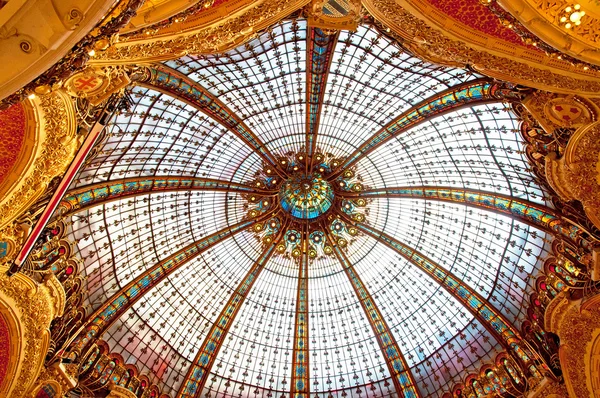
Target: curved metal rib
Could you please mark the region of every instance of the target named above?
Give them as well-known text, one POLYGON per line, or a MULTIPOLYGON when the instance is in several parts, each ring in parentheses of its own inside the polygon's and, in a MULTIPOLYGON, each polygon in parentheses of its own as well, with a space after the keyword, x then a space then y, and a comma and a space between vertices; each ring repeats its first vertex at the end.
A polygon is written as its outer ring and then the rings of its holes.
POLYGON ((261 141, 242 120, 223 103, 202 86, 188 77, 179 72, 164 65, 156 66, 150 68, 151 75, 149 80, 140 82, 139 84, 153 88, 166 93, 184 101, 205 113, 227 128, 274 168, 279 175, 283 177, 285 174, 281 169, 276 158, 261 141))
POLYGON ((144 178, 131 178, 118 181, 109 181, 86 186, 69 191, 59 204, 58 210, 62 216, 70 215, 101 204, 127 197, 132 197, 145 194, 159 192, 188 191, 216 191, 250 193, 268 196, 277 192, 258 189, 248 185, 212 179, 185 177, 157 177, 144 178))
POLYGON ((465 284, 455 275, 421 253, 390 236, 361 222, 354 222, 343 216, 346 221, 355 225, 357 229, 370 236, 389 247, 429 276, 453 296, 482 323, 505 349, 512 352, 526 365, 530 365, 533 360, 534 353, 524 347, 524 342, 518 330, 495 308, 486 301, 482 296, 465 284))
MULTIPOLYGON (((275 239, 269 244, 238 285, 209 331, 203 343, 195 357, 177 394, 177 398, 188 398, 199 397, 205 385, 212 367, 215 361, 224 339, 230 328, 238 312, 255 282, 283 236, 280 230, 279 237, 275 239)), ((285 226, 282 230, 286 230, 285 226)))
POLYGON ((68 344, 69 351, 82 353, 92 340, 98 338, 123 314, 136 302, 171 274, 197 256, 220 242, 240 232, 258 222, 264 221, 270 215, 264 214, 255 219, 244 221, 223 229, 189 245, 159 262, 136 278, 115 294, 104 304, 88 317, 86 322, 74 336, 74 340, 68 344))
POLYGON ((355 197, 376 198, 380 197, 413 198, 428 200, 445 201, 488 210, 495 213, 508 216, 551 234, 559 234, 571 240, 582 231, 572 224, 564 222, 563 218, 555 211, 549 207, 526 200, 516 198, 506 195, 482 191, 448 187, 441 187, 405 186, 399 187, 366 190, 359 193, 344 193, 343 195, 348 198, 355 197))
POLYGON ((339 30, 332 34, 325 34, 320 28, 311 28, 309 32, 309 36, 306 61, 307 62, 306 77, 307 88, 306 93, 307 102, 306 123, 305 130, 306 138, 307 166, 310 164, 312 170, 313 158, 316 148, 317 135, 319 128, 320 116, 323 105, 326 84, 333 55, 339 36, 339 30))
POLYGON ((432 117, 438 116, 468 106, 498 101, 500 99, 517 99, 519 96, 517 92, 506 89, 500 84, 483 79, 479 79, 458 85, 434 95, 412 107, 390 122, 363 143, 355 152, 350 155, 328 179, 331 180, 337 177, 342 171, 346 170, 377 148, 396 136, 414 127, 432 117))
POLYGON ((334 250, 336 256, 342 265, 343 269, 351 284, 376 337, 393 380, 394 385, 399 396, 406 398, 412 398, 421 397, 414 378, 397 342, 391 332, 381 312, 370 294, 344 252, 335 244, 328 233, 326 233, 328 239, 334 250))
POLYGON ((309 367, 308 312, 308 252, 307 248, 308 242, 308 224, 303 226, 302 241, 302 247, 303 253, 299 261, 298 277, 295 319, 294 340, 292 358, 292 381, 290 391, 290 398, 305 398, 310 396, 309 367))

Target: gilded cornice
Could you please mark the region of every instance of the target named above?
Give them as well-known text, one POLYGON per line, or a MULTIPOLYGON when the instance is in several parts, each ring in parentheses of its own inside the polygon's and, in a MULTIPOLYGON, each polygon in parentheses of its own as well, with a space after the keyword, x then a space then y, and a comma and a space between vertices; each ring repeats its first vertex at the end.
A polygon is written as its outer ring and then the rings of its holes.
POLYGON ((578 200, 583 204, 585 212, 588 217, 596 227, 600 228, 600 122, 595 122, 577 129, 570 139, 561 159, 553 153, 546 157, 545 171, 550 185, 566 200, 578 200))
POLYGON ((457 64, 471 67, 488 76, 548 91, 570 94, 586 94, 592 96, 600 96, 600 74, 591 70, 585 71, 559 59, 548 57, 543 53, 525 48, 520 48, 498 39, 489 37, 466 26, 439 12, 433 13, 423 0, 363 0, 363 4, 370 13, 405 41, 405 45, 420 56, 435 62, 441 60, 447 64, 457 64))
POLYGON ((561 319, 561 326, 558 334, 561 340, 561 346, 559 350, 559 356, 564 375, 566 385, 569 392, 570 396, 580 398, 594 398, 598 397, 597 393, 590 390, 586 374, 593 370, 590 369, 590 353, 588 348, 593 340, 595 333, 600 327, 600 306, 597 299, 595 302, 587 303, 581 306, 570 306, 561 319))
MULTIPOLYGON (((0 202, 0 241, 6 241, 12 249, 20 245, 28 233, 32 221, 23 219, 16 223, 18 217, 23 218, 24 213, 46 190, 52 179, 64 173, 80 144, 77 134, 77 123, 72 101, 69 96, 61 91, 57 91, 50 94, 27 101, 26 105, 30 110, 32 117, 28 122, 28 134, 34 135, 35 146, 29 159, 23 159, 28 165, 17 175, 12 175, 10 179, 14 182, 11 188, 4 196, 0 202)), ((6 261, 15 250, 9 250, 8 256, 1 258, 0 262, 6 261)))
POLYGON ((253 6, 240 14, 234 14, 218 20, 209 25, 175 34, 144 39, 137 39, 116 43, 103 52, 99 52, 90 63, 95 65, 118 64, 138 64, 142 62, 150 62, 161 61, 179 58, 188 54, 207 54, 223 52, 229 50, 253 37, 259 31, 264 29, 282 19, 291 13, 307 4, 310 0, 263 0, 254 2, 253 6))
POLYGON ((18 316, 18 327, 21 337, 21 342, 24 346, 21 356, 11 359, 18 362, 17 374, 9 388, 9 396, 15 398, 28 396, 29 387, 39 375, 43 365, 45 356, 48 350, 50 338, 49 329, 51 321, 62 313, 60 306, 64 306, 65 294, 60 284, 53 275, 49 275, 41 285, 27 276, 19 273, 11 277, 6 276, 7 268, 0 266, 0 299, 2 303, 12 309, 18 316), (57 286, 61 290, 56 290, 57 286))
POLYGON ((553 47, 580 60, 598 65, 600 64, 600 52, 598 48, 600 41, 600 20, 589 11, 599 7, 592 1, 584 1, 575 2, 571 0, 497 0, 499 5, 511 14, 531 32, 553 47), (587 12, 581 19, 581 24, 577 26, 573 22, 567 30, 564 23, 570 23, 570 13, 564 12, 567 7, 573 7, 576 2, 582 4, 582 10, 587 12), (568 19, 564 22, 560 21, 563 17, 568 19))
POLYGON ((126 388, 120 386, 114 385, 113 384, 110 388, 110 392, 107 398, 137 398, 136 394, 133 393, 133 392, 126 388))
POLYGON ((544 330, 557 334, 565 312, 571 307, 571 303, 566 297, 565 292, 560 292, 548 305, 545 311, 544 320, 544 330))

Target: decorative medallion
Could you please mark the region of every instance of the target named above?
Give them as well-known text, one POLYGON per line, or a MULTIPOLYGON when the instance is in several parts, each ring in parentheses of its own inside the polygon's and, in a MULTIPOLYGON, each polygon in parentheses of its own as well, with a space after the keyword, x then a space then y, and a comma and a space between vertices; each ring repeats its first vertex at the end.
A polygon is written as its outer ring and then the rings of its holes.
POLYGON ((367 205, 368 201, 355 195, 364 189, 361 177, 357 176, 354 167, 341 171, 342 159, 337 159, 332 154, 317 152, 311 159, 303 150, 298 153, 288 153, 277 160, 283 175, 278 176, 273 167, 265 165, 263 169, 249 185, 265 190, 270 195, 245 194, 246 208, 249 218, 254 218, 261 214, 270 212, 274 215, 265 222, 256 223, 253 228, 256 237, 264 245, 271 244, 277 235, 284 234, 276 249, 276 255, 299 259, 306 253, 311 260, 334 255, 333 244, 344 248, 358 236, 358 229, 349 224, 349 220, 361 222, 365 221, 368 212, 367 205))
POLYGON ((334 193, 330 183, 326 180, 318 173, 309 174, 299 173, 290 177, 280 188, 279 195, 281 207, 288 213, 297 218, 311 220, 317 218, 327 212, 333 203, 334 197, 334 193))

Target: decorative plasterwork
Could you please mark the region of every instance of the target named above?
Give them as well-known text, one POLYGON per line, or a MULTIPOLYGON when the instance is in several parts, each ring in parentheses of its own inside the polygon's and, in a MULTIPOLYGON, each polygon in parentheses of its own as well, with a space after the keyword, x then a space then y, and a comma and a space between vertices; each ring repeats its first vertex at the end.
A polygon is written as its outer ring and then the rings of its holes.
POLYGON ((115 0, 63 0, 59 1, 45 0, 25 0, 23 1, 13 1, 2 9, 0 20, 0 60, 3 66, 0 78, 0 99, 7 97, 27 84, 58 62, 91 30, 97 25, 99 20, 113 7, 115 0))
POLYGON ((126 388, 119 386, 113 385, 115 386, 111 386, 109 396, 108 394, 107 398, 137 398, 136 394, 126 388))
POLYGON ((0 197, 4 180, 12 171, 13 167, 19 163, 19 156, 23 147, 26 129, 25 128, 26 117, 24 108, 22 104, 17 104, 9 108, 0 112, 0 197))
POLYGON ((510 43, 484 35, 442 13, 432 11, 432 6, 427 4, 422 0, 363 0, 363 4, 372 15, 403 40, 405 45, 420 56, 433 62, 469 66, 488 76, 548 91, 572 94, 587 94, 598 97, 600 90, 600 74, 591 70, 583 70, 559 59, 548 57, 540 52, 517 47, 510 43))
POLYGON ((54 391, 57 397, 64 395, 76 386, 78 381, 77 378, 78 364, 70 364, 66 365, 61 363, 56 363, 43 370, 36 381, 34 387, 31 389, 32 395, 37 397, 40 392, 45 391, 54 391))
POLYGON ((164 7, 142 6, 139 11, 137 16, 132 19, 130 24, 120 31, 120 35, 128 40, 133 39, 141 39, 145 37, 149 34, 162 35, 162 36, 177 33, 188 30, 195 29, 209 25, 215 21, 220 20, 232 15, 241 13, 246 9, 252 6, 254 0, 204 0, 200 1, 196 0, 168 0, 168 7, 174 9, 174 7, 188 7, 182 11, 168 17, 160 18, 157 14, 162 12, 164 16, 166 10, 160 10, 164 7))
POLYGON ((600 110, 595 103, 583 97, 579 96, 555 94, 546 92, 536 91, 526 97, 523 104, 528 111, 534 116, 536 121, 543 127, 546 132, 551 133, 556 129, 565 128, 578 128, 591 123, 597 120, 600 110))
POLYGON ((536 388, 527 395, 527 398, 569 398, 568 392, 564 384, 560 384, 552 380, 545 378, 536 388))
POLYGON ((579 1, 567 0, 498 0, 499 4, 510 13, 529 30, 541 39, 555 48, 583 61, 595 64, 600 64, 600 51, 598 51, 598 45, 600 41, 600 19, 596 18, 600 7, 594 1, 586 0, 579 1), (580 13, 585 12, 584 16, 576 15, 571 21, 571 15, 575 12, 580 13), (578 10, 574 9, 575 4, 580 4, 582 8, 578 10), (580 21, 580 25, 575 25, 575 20, 580 21))
MULTIPOLYGON (((520 47, 527 47, 527 44, 510 28, 504 23, 487 7, 486 1, 474 0, 426 0, 427 3, 433 6, 440 12, 488 36, 499 39, 520 47)), ((528 47, 535 50, 535 47, 528 47)))
POLYGON ((6 275, 7 268, 0 266, 0 307, 5 308, 14 315, 15 322, 11 331, 22 346, 15 357, 11 358, 11 362, 17 365, 10 383, 1 385, 0 395, 17 398, 27 396, 30 387, 41 371, 50 340, 49 327, 52 320, 56 317, 61 316, 64 310, 65 294, 60 283, 53 275, 47 275, 41 284, 34 281, 26 275, 19 273, 12 277, 6 275))
POLYGON ((18 166, 20 172, 14 173, 5 183, 10 184, 3 193, 3 197, 0 201, 0 240, 6 249, 0 259, 0 263, 8 260, 27 235, 32 224, 25 212, 45 191, 53 178, 61 175, 67 168, 81 142, 80 138, 77 134, 77 124, 73 105, 70 98, 62 90, 43 96, 37 97, 24 103, 27 114, 26 150, 28 155, 23 155, 18 166), (20 217, 17 223, 16 218, 20 217))
POLYGON ((357 0, 338 1, 336 0, 312 0, 309 10, 308 20, 309 26, 319 28, 325 31, 346 30, 356 30, 359 20, 360 22, 361 1, 357 0))
POLYGON ((557 154, 553 153, 547 156, 545 171, 550 184, 564 200, 578 200, 583 204, 586 214, 596 227, 600 227, 600 122, 596 122, 579 128, 570 139, 563 155, 559 160, 557 154))
MULTIPOLYGON (((195 14, 200 14, 211 9, 216 1, 212 0, 155 0, 145 2, 139 9, 136 15, 132 18, 127 26, 121 30, 121 33, 136 31, 144 27, 159 23, 169 19, 174 16, 178 16, 182 14, 194 15, 195 14)), ((221 0, 219 3, 236 3, 236 1, 221 0)), ((237 3, 241 2, 248 3, 245 0, 239 1, 237 3)))
POLYGON ((229 50, 253 37, 257 32, 267 27, 307 4, 309 0, 265 0, 253 2, 252 8, 246 9, 240 14, 235 13, 218 19, 207 26, 202 26, 179 33, 146 39, 138 39, 117 43, 103 52, 99 52, 90 63, 98 65, 117 64, 132 64, 142 62, 160 61, 179 58, 187 54, 204 54, 222 52, 229 50))
POLYGON ((593 353, 592 348, 598 346, 593 343, 600 329, 600 294, 583 301, 571 301, 561 294, 553 299, 560 302, 553 307, 552 314, 547 312, 546 316, 551 315, 553 331, 560 337, 561 343, 559 354, 566 386, 571 397, 584 398, 600 398, 600 391, 593 391, 591 381, 595 371, 591 366, 593 353))

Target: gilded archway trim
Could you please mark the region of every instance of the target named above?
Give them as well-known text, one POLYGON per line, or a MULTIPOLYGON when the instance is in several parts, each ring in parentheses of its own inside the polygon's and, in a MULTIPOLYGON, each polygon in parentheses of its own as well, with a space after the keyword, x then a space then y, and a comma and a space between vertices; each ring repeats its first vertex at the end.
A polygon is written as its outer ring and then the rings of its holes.
POLYGON ((597 339, 600 329, 600 293, 593 297, 582 302, 569 301, 566 297, 557 296, 554 300, 561 301, 554 309, 553 317, 556 322, 552 323, 558 327, 556 331, 561 341, 559 356, 567 389, 571 397, 584 398, 600 398, 600 391, 592 389, 591 377, 596 371, 591 367, 592 349, 599 346, 592 342, 597 339))
POLYGON ((546 56, 544 53, 526 49, 518 49, 513 45, 498 39, 491 38, 439 12, 432 12, 431 7, 423 0, 363 0, 363 5, 375 18, 391 29, 393 33, 403 39, 406 46, 420 56, 433 62, 469 66, 488 76, 544 90, 568 94, 585 94, 596 97, 600 91, 600 73, 577 67, 559 59, 546 56))
POLYGON ((253 37, 259 31, 268 27, 309 3, 309 0, 262 0, 253 2, 252 7, 239 14, 235 13, 218 19, 209 25, 191 28, 180 33, 179 31, 163 36, 132 40, 117 43, 95 57, 89 64, 96 65, 134 64, 168 60, 179 58, 188 54, 209 54, 223 52, 233 48, 253 37))
MULTIPOLYGON (((600 32, 600 21, 588 13, 583 19, 582 25, 566 28, 564 23, 560 23, 560 18, 570 16, 564 11, 567 7, 572 6, 577 2, 566 0, 559 0, 552 2, 541 0, 498 0, 498 4, 512 15, 531 32, 553 47, 580 60, 594 64, 600 64, 600 54, 598 47, 597 39, 600 32)), ((584 4, 584 8, 591 6, 591 4, 584 4)))
POLYGON ((6 242, 10 249, 0 259, 0 263, 10 259, 15 253, 14 248, 20 246, 28 233, 28 229, 32 226, 27 222, 23 222, 19 225, 13 222, 20 216, 43 194, 54 177, 62 175, 69 165, 81 142, 77 134, 77 122, 74 108, 71 98, 61 90, 47 95, 28 100, 24 104, 27 116, 27 124, 26 147, 19 163, 14 170, 20 171, 11 175, 0 201, 0 241, 6 242))
POLYGON ((21 272, 9 278, 6 274, 7 268, 0 265, 0 310, 5 314, 10 313, 14 321, 12 329, 21 346, 17 356, 10 359, 17 364, 10 385, 1 385, 0 395, 15 398, 28 396, 29 390, 43 368, 45 357, 49 347, 50 339, 49 325, 56 316, 61 316, 64 309, 65 293, 57 279, 52 275, 46 277, 43 283, 36 282, 21 272), (8 307, 9 311, 2 311, 8 307))
POLYGON ((7 327, 9 336, 9 340, 3 343, 8 345, 1 347, 3 354, 7 356, 6 361, 6 367, 3 379, 0 379, 0 396, 9 396, 15 386, 14 380, 16 379, 22 366, 22 361, 15 361, 15 358, 21 358, 24 354, 24 331, 18 315, 15 311, 15 308, 10 305, 5 300, 0 300, 0 319, 7 327))

